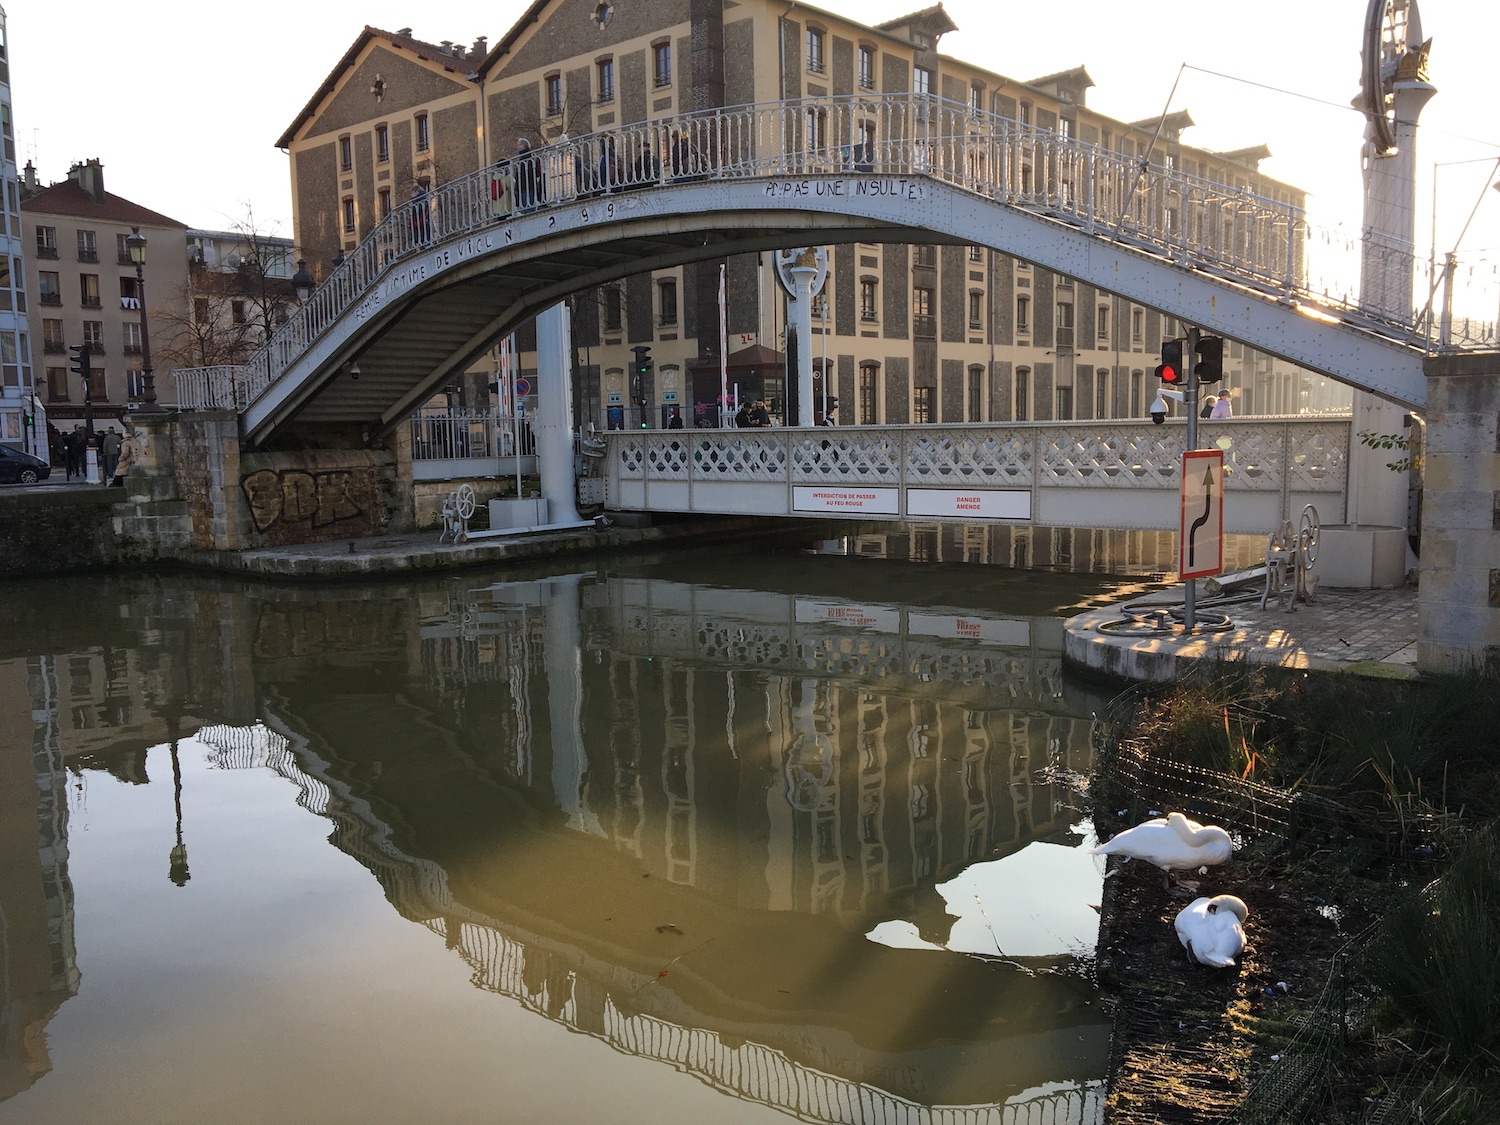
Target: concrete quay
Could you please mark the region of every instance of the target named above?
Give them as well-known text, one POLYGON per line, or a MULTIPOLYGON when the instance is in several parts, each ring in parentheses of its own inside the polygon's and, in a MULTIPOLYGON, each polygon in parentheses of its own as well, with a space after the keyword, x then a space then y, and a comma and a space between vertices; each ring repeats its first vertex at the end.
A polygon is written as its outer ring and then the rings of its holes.
MULTIPOLYGON (((1408 585, 1384 590, 1319 588, 1311 604, 1298 602, 1289 610, 1270 602, 1261 610, 1258 591, 1211 598, 1200 590, 1197 604, 1200 626, 1207 618, 1228 615, 1227 629, 1200 628, 1188 635, 1179 624, 1149 632, 1130 630, 1123 604, 1078 615, 1065 622, 1064 662, 1073 669, 1133 681, 1161 682, 1174 679, 1200 660, 1243 661, 1314 670, 1331 670, 1400 678, 1417 676, 1417 587, 1408 585)), ((1135 610, 1181 606, 1181 589, 1128 603, 1135 610)))
MULTIPOLYGON (((616 521, 606 528, 594 526, 472 539, 461 544, 439 543, 438 531, 345 539, 236 551, 211 552, 203 561, 216 570, 262 578, 310 580, 353 579, 450 571, 565 556, 586 556, 596 553, 649 548, 659 544, 702 542, 722 543, 782 534, 791 521, 732 517, 651 523, 635 526, 616 521)), ((795 523, 806 528, 806 520, 795 523)))

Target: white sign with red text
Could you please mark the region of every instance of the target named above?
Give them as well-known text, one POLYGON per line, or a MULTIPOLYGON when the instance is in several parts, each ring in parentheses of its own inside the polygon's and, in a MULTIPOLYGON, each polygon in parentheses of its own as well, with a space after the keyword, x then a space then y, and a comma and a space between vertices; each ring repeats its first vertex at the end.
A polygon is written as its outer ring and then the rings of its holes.
POLYGON ((900 633, 900 611, 894 607, 824 602, 797 598, 795 608, 796 621, 800 624, 837 624, 851 627, 875 629, 887 633, 900 633))
POLYGON ((942 489, 909 489, 907 495, 907 510, 909 516, 918 516, 1026 520, 1031 519, 1031 493, 1027 490, 964 490, 942 489))
POLYGON ((1024 620, 979 618, 979 617, 908 612, 908 633, 913 635, 928 636, 946 639, 965 639, 982 643, 1014 647, 1029 647, 1032 642, 1030 623, 1024 620))
POLYGON ((799 486, 793 488, 793 510, 801 512, 832 512, 879 515, 896 515, 898 511, 898 490, 893 488, 836 488, 816 486, 799 486))

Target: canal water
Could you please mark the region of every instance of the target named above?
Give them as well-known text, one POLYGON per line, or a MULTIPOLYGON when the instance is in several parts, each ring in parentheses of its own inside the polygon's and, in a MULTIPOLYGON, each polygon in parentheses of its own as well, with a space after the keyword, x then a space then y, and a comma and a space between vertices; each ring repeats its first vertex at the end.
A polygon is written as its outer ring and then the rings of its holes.
POLYGON ((1076 782, 1090 769, 1089 715, 1101 702, 1061 672, 1062 618, 1148 581, 968 563, 961 529, 924 544, 908 534, 557 563, 547 570, 455 573, 402 584, 257 585, 185 574, 69 577, 7 584, 0 626, 0 1123, 567 1121, 1091 1122, 1099 1121, 1110 1030, 1090 975, 1101 883, 1076 782))

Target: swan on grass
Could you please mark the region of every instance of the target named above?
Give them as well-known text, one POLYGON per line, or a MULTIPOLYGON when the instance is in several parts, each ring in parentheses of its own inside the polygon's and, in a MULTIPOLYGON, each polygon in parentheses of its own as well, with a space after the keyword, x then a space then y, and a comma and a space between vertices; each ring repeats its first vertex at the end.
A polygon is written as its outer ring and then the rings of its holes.
POLYGON ((1161 868, 1164 873, 1164 883, 1169 886, 1174 871, 1195 869, 1227 862, 1231 855, 1232 843, 1228 832, 1220 826, 1198 824, 1179 812, 1172 812, 1167 817, 1153 819, 1121 832, 1108 841, 1091 849, 1091 854, 1118 855, 1145 860, 1161 868))
POLYGON ((1249 913, 1246 904, 1236 896, 1223 894, 1212 898, 1200 897, 1179 912, 1174 923, 1177 934, 1190 959, 1211 967, 1231 967, 1247 945, 1243 925, 1249 913))

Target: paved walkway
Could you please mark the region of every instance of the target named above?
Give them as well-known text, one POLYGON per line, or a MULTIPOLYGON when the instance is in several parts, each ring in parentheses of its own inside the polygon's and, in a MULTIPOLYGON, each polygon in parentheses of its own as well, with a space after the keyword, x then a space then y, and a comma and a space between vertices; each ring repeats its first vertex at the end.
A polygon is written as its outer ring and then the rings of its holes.
MULTIPOLYGON (((1085 669, 1136 680, 1166 680, 1185 671, 1185 663, 1207 658, 1246 660, 1299 668, 1347 670, 1402 677, 1415 676, 1417 655, 1417 588, 1407 586, 1393 589, 1369 590, 1319 589, 1313 603, 1299 603, 1289 612, 1272 604, 1262 611, 1258 593, 1242 595, 1240 600, 1200 597, 1198 608, 1205 622, 1213 615, 1228 615, 1229 628, 1217 631, 1201 630, 1187 635, 1178 624, 1170 632, 1132 633, 1120 605, 1076 616, 1066 623, 1065 657, 1085 669)), ((1135 608, 1153 603, 1149 599, 1131 603, 1135 608)), ((1181 608, 1180 588, 1171 599, 1181 608)))

